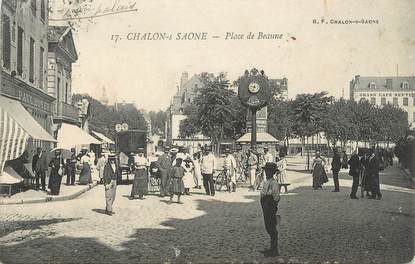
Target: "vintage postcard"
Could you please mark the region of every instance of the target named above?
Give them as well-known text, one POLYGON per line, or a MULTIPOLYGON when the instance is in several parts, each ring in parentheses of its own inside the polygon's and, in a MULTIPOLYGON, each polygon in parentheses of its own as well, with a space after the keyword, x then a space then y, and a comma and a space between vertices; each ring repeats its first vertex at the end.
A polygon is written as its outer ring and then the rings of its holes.
POLYGON ((0 52, 1 66, 0 92, 0 263, 383 263, 415 263, 415 0, 224 0, 151 0, 1 0, 0 52))

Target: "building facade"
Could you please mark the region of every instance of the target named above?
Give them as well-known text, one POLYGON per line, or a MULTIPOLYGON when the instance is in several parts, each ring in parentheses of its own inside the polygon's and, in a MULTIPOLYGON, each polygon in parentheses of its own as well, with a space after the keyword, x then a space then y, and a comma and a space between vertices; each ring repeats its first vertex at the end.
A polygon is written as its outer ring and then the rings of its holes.
MULTIPOLYGON (((47 38, 48 26, 48 0, 30 0, 26 1, 16 0, 3 0, 1 6, 2 41, 1 70, 1 95, 20 102, 24 107, 44 130, 51 134, 52 120, 55 98, 48 94, 46 76, 47 78, 47 60, 48 42, 47 38)), ((34 139, 29 141, 28 148, 32 149, 37 146, 42 146, 45 150, 54 146, 49 142, 34 139)))
POLYGON ((167 111, 168 112, 166 124, 166 129, 165 133, 166 137, 166 140, 169 144, 186 146, 192 149, 196 149, 198 146, 198 144, 204 145, 209 143, 210 139, 201 135, 197 135, 192 138, 180 138, 179 134, 180 130, 180 122, 185 119, 186 119, 186 115, 184 114, 184 110, 186 106, 191 104, 196 96, 199 89, 202 89, 205 85, 203 81, 199 75, 194 75, 189 79, 187 72, 183 72, 181 78, 179 87, 177 87, 177 92, 173 97, 171 101, 170 105, 167 111))
POLYGON ((79 125, 79 110, 72 101, 72 64, 76 62, 78 58, 72 34, 71 28, 68 26, 48 26, 48 63, 47 86, 48 94, 56 99, 53 119, 55 124, 65 122, 79 125))
POLYGON ((350 99, 355 101, 366 100, 375 105, 382 106, 388 104, 392 104, 398 106, 408 113, 408 122, 413 129, 415 122, 415 76, 383 77, 373 77, 356 75, 354 79, 350 83, 350 99))

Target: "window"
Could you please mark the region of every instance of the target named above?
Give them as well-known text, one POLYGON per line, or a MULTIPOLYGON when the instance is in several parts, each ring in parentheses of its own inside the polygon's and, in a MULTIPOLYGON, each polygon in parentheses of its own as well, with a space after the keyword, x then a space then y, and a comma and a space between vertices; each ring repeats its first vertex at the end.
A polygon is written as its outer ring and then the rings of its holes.
POLYGON ((41 20, 45 21, 46 17, 46 7, 45 0, 41 0, 41 4, 40 15, 41 20))
POLYGON ((376 104, 376 98, 375 97, 371 97, 370 100, 371 105, 372 104, 376 104))
POLYGON ((398 105, 398 99, 399 98, 395 97, 393 99, 393 105, 398 105))
POLYGON ((401 84, 401 88, 405 89, 409 89, 409 83, 408 82, 404 82, 401 84))
POLYGON ((32 13, 35 17, 36 15, 36 11, 37 5, 36 4, 36 0, 31 0, 31 5, 32 13))
POLYGON ((18 32, 17 51, 17 71, 19 75, 22 75, 23 71, 23 44, 24 30, 20 27, 18 27, 18 32))
POLYGON ((8 16, 4 15, 3 16, 2 21, 3 25, 2 26, 3 34, 2 39, 3 37, 3 44, 2 42, 3 48, 3 57, 2 55, 3 63, 3 67, 10 70, 11 62, 11 39, 10 24, 10 20, 8 16))
POLYGON ((57 79, 57 83, 56 90, 57 88, 56 92, 56 96, 57 102, 61 101, 59 100, 60 96, 60 85, 61 81, 59 77, 57 79))
POLYGON ((362 98, 361 97, 359 101, 362 102, 366 101, 366 99, 367 98, 363 97, 362 98))
POLYGON ((68 83, 66 83, 65 86, 65 103, 68 103, 68 96, 69 98, 68 91, 68 83))
POLYGON ((369 84, 369 88, 372 89, 376 89, 376 84, 374 82, 370 82, 369 84))
POLYGON ((403 99, 403 104, 404 106, 408 106, 408 99, 409 98, 405 97, 403 99))
POLYGON ((44 48, 42 47, 40 47, 39 62, 39 88, 43 89, 44 81, 44 48))
POLYGON ((383 97, 381 99, 381 105, 386 105, 386 99, 387 98, 383 97))
POLYGON ((30 45, 29 62, 29 81, 33 83, 34 81, 34 58, 35 46, 35 42, 33 38, 30 38, 30 45))

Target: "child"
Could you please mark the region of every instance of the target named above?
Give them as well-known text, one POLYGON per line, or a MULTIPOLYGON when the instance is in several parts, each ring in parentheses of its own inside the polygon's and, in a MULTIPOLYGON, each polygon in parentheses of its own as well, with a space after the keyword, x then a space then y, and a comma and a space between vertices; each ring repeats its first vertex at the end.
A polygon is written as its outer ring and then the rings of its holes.
POLYGON ((182 160, 181 158, 177 158, 176 160, 176 164, 172 168, 169 173, 170 175, 170 189, 169 187, 170 193, 170 199, 168 203, 169 204, 171 204, 174 195, 175 193, 178 197, 178 203, 181 204, 180 197, 183 192, 185 192, 183 180, 184 174, 185 173, 184 168, 180 165, 182 164, 182 160))
POLYGON ((188 195, 190 195, 190 189, 193 185, 194 184, 193 173, 193 163, 191 158, 189 157, 188 157, 184 160, 184 164, 182 166, 184 169, 184 173, 183 182, 185 190, 185 194, 188 195))

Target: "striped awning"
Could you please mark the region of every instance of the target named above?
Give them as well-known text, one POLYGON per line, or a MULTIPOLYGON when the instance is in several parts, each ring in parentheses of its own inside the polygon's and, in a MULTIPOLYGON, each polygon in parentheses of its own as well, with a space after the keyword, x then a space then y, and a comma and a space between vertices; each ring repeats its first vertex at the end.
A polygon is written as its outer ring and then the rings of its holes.
POLYGON ((46 141, 57 142, 29 113, 21 104, 20 102, 1 96, 0 97, 0 175, 2 171, 4 164, 7 160, 12 160, 17 158, 22 155, 23 151, 25 150, 28 138, 46 141))

